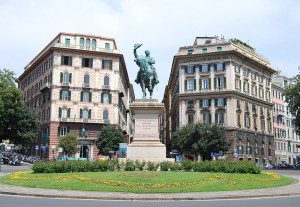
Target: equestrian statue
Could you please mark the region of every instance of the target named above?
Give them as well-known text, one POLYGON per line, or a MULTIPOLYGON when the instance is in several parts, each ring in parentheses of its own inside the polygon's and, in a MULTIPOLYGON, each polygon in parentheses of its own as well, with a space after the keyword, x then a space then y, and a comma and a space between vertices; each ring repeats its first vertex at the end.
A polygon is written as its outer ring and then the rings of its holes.
POLYGON ((154 58, 150 57, 150 51, 148 50, 145 51, 145 56, 139 55, 137 53, 137 49, 143 45, 141 44, 135 44, 134 47, 134 52, 135 60, 134 60, 140 69, 139 70, 137 74, 137 77, 135 81, 138 84, 140 84, 143 94, 143 99, 146 99, 146 90, 147 88, 150 94, 150 100, 152 97, 153 89, 159 82, 157 75, 156 70, 154 66, 155 62, 154 58))

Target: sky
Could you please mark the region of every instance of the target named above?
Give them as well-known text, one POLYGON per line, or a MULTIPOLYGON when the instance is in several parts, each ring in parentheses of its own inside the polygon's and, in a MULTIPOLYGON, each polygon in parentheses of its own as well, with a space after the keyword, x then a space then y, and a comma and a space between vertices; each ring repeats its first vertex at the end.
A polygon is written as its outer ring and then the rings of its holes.
POLYGON ((190 0, 76 0, 0 0, 0 43, 0 68, 7 68, 14 71, 18 77, 24 71, 24 67, 60 32, 91 34, 115 38, 117 46, 124 56, 130 80, 134 86, 136 98, 141 98, 141 90, 134 81, 138 68, 134 62, 133 47, 134 43, 143 43, 140 53, 147 49, 151 51, 151 55, 156 61, 155 65, 160 82, 154 91, 154 98, 162 99, 165 86, 168 81, 173 57, 181 46, 192 45, 196 36, 223 36, 227 39, 232 38, 238 38, 256 48, 257 52, 267 57, 274 69, 281 70, 283 74, 291 77, 299 73, 300 57, 300 0, 190 0))

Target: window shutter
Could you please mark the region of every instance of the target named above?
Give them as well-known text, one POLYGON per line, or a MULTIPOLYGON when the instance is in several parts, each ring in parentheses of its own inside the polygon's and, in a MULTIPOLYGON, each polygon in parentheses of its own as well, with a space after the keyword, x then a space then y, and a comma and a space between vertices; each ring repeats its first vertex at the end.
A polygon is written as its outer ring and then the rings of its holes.
POLYGON ((59 118, 61 118, 62 114, 62 109, 63 108, 59 107, 59 118))
POLYGON ((193 69, 193 73, 195 73, 195 69, 196 69, 194 64, 193 69))
POLYGON ((211 106, 211 99, 208 99, 208 104, 210 108, 211 106))
POLYGON ((209 123, 211 123, 211 114, 209 112, 209 123))
POLYGON ((187 89, 187 80, 185 80, 185 92, 187 89))
POLYGON ((88 114, 88 119, 91 119, 91 109, 89 109, 88 114))
POLYGON ((217 107, 218 105, 218 99, 214 99, 214 106, 217 107))
POLYGON ((92 100, 92 92, 89 92, 89 102, 93 101, 92 100))
POLYGON ((199 65, 199 72, 202 73, 202 65, 199 65))
POLYGON ((71 98, 71 91, 68 91, 68 99, 70 102, 71 98))
POLYGON ((199 79, 199 91, 202 90, 202 81, 203 80, 199 79))
POLYGON ((112 60, 110 60, 109 62, 110 66, 109 64, 109 69, 113 70, 112 69, 112 60))
POLYGON ((226 69, 226 63, 224 61, 223 66, 223 71, 227 70, 226 69))
POLYGON ((69 82, 71 85, 72 79, 72 73, 70 73, 69 76, 69 82))
POLYGON ((108 96, 109 100, 109 104, 113 103, 112 102, 112 94, 109 94, 109 98, 108 96))
POLYGON ((82 57, 82 67, 85 67, 85 59, 86 58, 82 57))
POLYGON ((93 58, 90 58, 90 63, 89 67, 92 68, 93 68, 93 58))
POLYGON ((208 72, 210 72, 210 67, 211 67, 209 63, 208 65, 208 72))
POLYGON ((68 108, 67 111, 67 118, 70 118, 70 110, 72 109, 68 108))
POLYGON ((217 87, 217 80, 218 79, 214 78, 214 89, 218 88, 217 87))
POLYGON ((60 83, 64 82, 63 81, 63 73, 61 71, 60 76, 60 83))
POLYGON ((228 105, 227 104, 227 100, 228 99, 224 98, 224 106, 228 105))
POLYGON ((82 103, 83 100, 83 92, 81 92, 81 96, 80 99, 82 103))
POLYGON ((61 56, 61 65, 64 65, 64 56, 61 56))
POLYGON ((201 99, 200 98, 199 103, 200 108, 203 107, 203 100, 201 99))
POLYGON ((105 94, 101 93, 101 103, 105 102, 104 101, 104 95, 105 94))
POLYGON ((215 62, 214 67, 215 72, 217 69, 217 64, 215 62))
POLYGON ((184 70, 186 74, 187 72, 187 66, 184 66, 184 70))
POLYGON ((106 68, 104 67, 105 65, 105 60, 102 60, 102 69, 106 68))
POLYGON ((68 65, 71 66, 72 66, 72 56, 69 56, 69 60, 68 65))
POLYGON ((67 133, 71 132, 70 131, 70 126, 67 126, 67 133))
POLYGON ((219 123, 218 117, 218 113, 215 113, 215 123, 219 123))
POLYGON ((209 78, 209 89, 211 89, 211 78, 209 78))
POLYGON ((80 119, 84 118, 83 117, 83 111, 84 110, 80 109, 80 119))
POLYGON ((58 127, 58 131, 56 132, 58 132, 58 136, 60 136, 60 133, 61 127, 58 127))
POLYGON ((62 100, 62 90, 60 90, 59 100, 62 100))
POLYGON ((196 88, 196 79, 194 79, 194 91, 196 88))
POLYGON ((226 77, 224 77, 224 89, 226 89, 226 77))

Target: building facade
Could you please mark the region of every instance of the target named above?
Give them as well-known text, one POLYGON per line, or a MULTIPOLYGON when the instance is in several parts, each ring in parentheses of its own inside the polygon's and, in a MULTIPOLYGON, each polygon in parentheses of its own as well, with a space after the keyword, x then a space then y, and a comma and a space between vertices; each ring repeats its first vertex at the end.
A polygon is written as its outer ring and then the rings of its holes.
POLYGON ((285 163, 293 164, 300 163, 300 136, 295 133, 294 126, 294 121, 295 117, 289 112, 288 104, 285 101, 285 89, 288 85, 293 84, 292 80, 284 76, 276 75, 278 76, 273 77, 272 86, 272 100, 274 104, 274 125, 275 147, 275 157, 276 163, 282 163, 287 162, 285 163))
POLYGON ((35 108, 41 121, 41 131, 38 140, 37 146, 37 151, 51 159, 62 155, 58 147, 58 137, 64 135, 69 132, 76 132, 80 141, 80 152, 74 156, 90 159, 96 159, 98 155, 98 150, 95 144, 96 135, 101 131, 101 127, 107 124, 113 124, 122 129, 124 133, 129 135, 130 117, 127 115, 129 111, 129 104, 134 98, 134 94, 129 80, 123 55, 118 50, 114 39, 99 36, 65 33, 59 33, 25 68, 25 70, 19 78, 19 87, 23 92, 23 99, 28 106, 35 108))
POLYGON ((275 72, 270 66, 269 62, 252 48, 239 40, 233 39, 228 41, 223 38, 213 37, 197 37, 193 45, 191 46, 180 47, 179 52, 174 56, 169 81, 165 91, 163 102, 164 102, 167 116, 165 122, 165 140, 172 141, 172 135, 178 128, 187 124, 201 123, 206 124, 217 124, 226 128, 227 136, 231 142, 230 150, 226 153, 230 159, 249 160, 262 164, 264 163, 273 162, 275 148, 274 147, 273 124, 272 119, 273 115, 271 93, 272 89, 271 78, 275 72))

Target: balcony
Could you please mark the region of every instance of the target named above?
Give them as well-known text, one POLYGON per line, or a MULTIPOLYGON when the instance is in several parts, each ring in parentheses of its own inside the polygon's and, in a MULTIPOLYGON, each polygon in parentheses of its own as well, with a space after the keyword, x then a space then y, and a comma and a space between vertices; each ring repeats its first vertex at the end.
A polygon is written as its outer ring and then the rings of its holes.
POLYGON ((104 52, 109 53, 113 53, 120 54, 120 51, 116 49, 112 49, 96 47, 93 46, 87 47, 82 46, 78 45, 67 44, 59 43, 55 43, 54 45, 53 43, 53 47, 64 48, 73 49, 77 49, 91 51, 104 52))
POLYGON ((88 83, 83 83, 82 87, 85 88, 90 88, 90 84, 88 83))
POLYGON ((105 90, 110 90, 110 85, 104 85, 101 87, 105 90))
POLYGON ((65 87, 69 87, 70 85, 70 83, 68 82, 62 82, 62 86, 65 87))
POLYGON ((110 122, 110 120, 108 119, 93 119, 77 118, 60 118, 59 120, 62 122, 68 122, 83 123, 87 123, 102 124, 109 124, 110 122))
POLYGON ((48 83, 43 84, 40 89, 40 92, 44 92, 50 89, 50 83, 46 82, 48 83))

